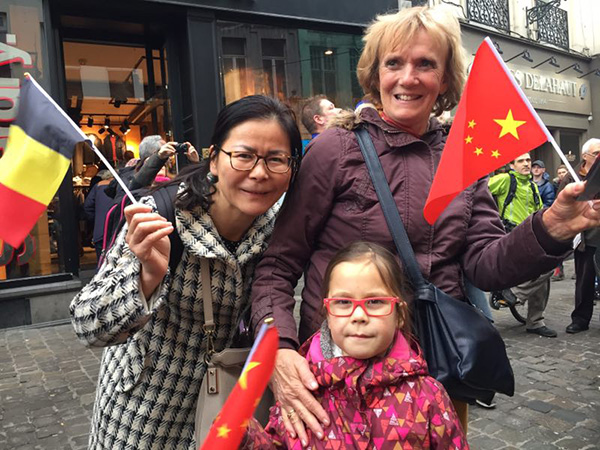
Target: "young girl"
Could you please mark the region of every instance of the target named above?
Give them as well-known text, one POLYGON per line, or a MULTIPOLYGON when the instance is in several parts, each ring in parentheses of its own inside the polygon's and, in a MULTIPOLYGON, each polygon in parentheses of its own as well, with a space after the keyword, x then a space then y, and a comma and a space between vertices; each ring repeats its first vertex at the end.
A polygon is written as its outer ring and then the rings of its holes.
POLYGON ((307 447, 314 449, 375 449, 380 450, 401 448, 422 449, 469 449, 466 439, 448 395, 442 385, 427 374, 427 366, 416 343, 410 337, 407 282, 393 255, 380 245, 364 242, 355 242, 340 250, 329 263, 324 276, 323 291, 326 319, 320 330, 301 347, 300 352, 307 360, 319 384, 315 396, 329 415, 331 425, 325 428, 325 434, 322 440, 308 430, 309 442, 301 442, 286 431, 283 416, 293 422, 300 419, 294 410, 284 411, 278 404, 273 408, 266 430, 262 430, 256 421, 251 422, 243 448, 250 450, 279 448, 296 449, 307 447))

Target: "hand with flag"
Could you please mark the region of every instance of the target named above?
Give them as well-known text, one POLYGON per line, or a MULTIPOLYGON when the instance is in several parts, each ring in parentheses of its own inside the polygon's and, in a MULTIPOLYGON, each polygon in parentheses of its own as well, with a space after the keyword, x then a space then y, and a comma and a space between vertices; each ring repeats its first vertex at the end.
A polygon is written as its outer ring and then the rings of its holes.
POLYGON ((478 49, 449 134, 424 210, 425 219, 432 225, 448 204, 463 190, 482 177, 529 151, 552 139, 552 137, 518 86, 494 47, 490 39, 486 38, 478 49))
MULTIPOLYGON (((575 179, 579 180, 565 156, 514 79, 489 38, 486 38, 478 49, 447 140, 424 210, 424 217, 430 224, 434 223, 449 203, 463 190, 489 173, 547 142, 551 143, 575 179)), ((570 185, 558 196, 555 202, 543 215, 543 222, 550 235, 557 240, 569 240, 583 230, 600 225, 600 202, 579 202, 575 199, 584 189, 583 183, 570 185)))
POLYGON ((248 425, 268 383, 273 370, 279 341, 277 329, 273 324, 271 318, 267 323, 263 324, 258 334, 238 381, 222 409, 216 418, 200 450, 234 450, 238 449, 248 425))

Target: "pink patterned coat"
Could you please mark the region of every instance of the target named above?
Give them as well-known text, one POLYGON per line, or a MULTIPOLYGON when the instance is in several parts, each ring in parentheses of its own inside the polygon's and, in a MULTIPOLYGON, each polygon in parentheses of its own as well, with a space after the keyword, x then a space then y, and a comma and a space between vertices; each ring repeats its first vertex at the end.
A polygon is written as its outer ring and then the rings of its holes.
MULTIPOLYGON (((324 357, 328 353, 330 337, 328 332, 318 332, 299 350, 304 353, 320 386, 315 396, 330 416, 331 425, 325 428, 325 439, 321 441, 309 431, 309 449, 371 449, 375 450, 418 449, 468 449, 469 447, 455 411, 445 390, 441 384, 427 374, 427 366, 417 346, 411 348, 405 338, 399 333, 392 349, 386 357, 373 360, 359 360, 349 357, 324 357)), ((272 407, 270 421, 264 431, 257 422, 251 422, 242 448, 248 450, 285 449, 301 450, 300 440, 290 438, 283 425, 280 407, 272 407)))

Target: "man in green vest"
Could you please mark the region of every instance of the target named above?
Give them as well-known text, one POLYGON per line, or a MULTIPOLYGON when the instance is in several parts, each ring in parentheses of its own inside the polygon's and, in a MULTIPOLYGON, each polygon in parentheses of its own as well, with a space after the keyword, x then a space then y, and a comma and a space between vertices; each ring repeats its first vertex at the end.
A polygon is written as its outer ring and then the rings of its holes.
MULTIPOLYGON (((489 188, 497 203, 501 218, 508 232, 521 223, 530 215, 544 207, 542 203, 537 185, 532 181, 531 170, 531 158, 529 153, 525 153, 514 160, 510 165, 511 169, 509 173, 496 175, 489 180, 489 188)), ((526 331, 546 337, 557 337, 557 332, 545 326, 543 314, 548 301, 550 289, 550 278, 553 270, 530 281, 526 282, 511 289, 514 294, 522 301, 527 300, 528 304, 526 331)))

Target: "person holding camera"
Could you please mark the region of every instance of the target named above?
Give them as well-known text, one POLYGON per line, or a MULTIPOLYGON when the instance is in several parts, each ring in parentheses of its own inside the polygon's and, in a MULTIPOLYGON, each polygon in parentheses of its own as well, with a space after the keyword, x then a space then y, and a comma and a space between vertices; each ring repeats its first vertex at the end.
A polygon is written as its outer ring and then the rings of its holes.
POLYGON ((181 143, 173 142, 165 142, 160 135, 152 135, 144 138, 140 144, 140 156, 142 165, 136 173, 130 183, 129 188, 133 190, 145 187, 151 186, 157 176, 167 177, 166 164, 170 157, 177 155, 185 155, 190 163, 199 163, 200 159, 197 150, 188 142, 181 143))

